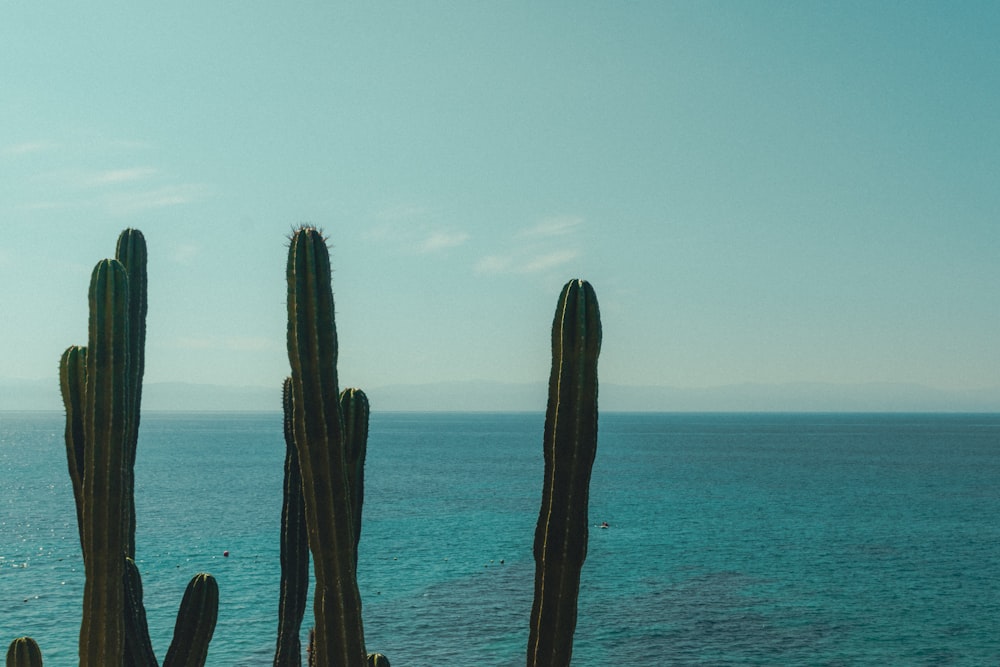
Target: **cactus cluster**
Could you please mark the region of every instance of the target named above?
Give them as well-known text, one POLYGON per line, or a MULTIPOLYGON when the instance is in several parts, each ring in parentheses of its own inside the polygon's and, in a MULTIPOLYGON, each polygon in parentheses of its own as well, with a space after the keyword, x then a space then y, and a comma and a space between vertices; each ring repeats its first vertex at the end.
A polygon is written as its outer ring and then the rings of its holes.
MULTIPOLYGON (((134 561, 136 524, 134 497, 134 469, 140 417, 147 303, 146 242, 140 230, 127 229, 119 236, 115 258, 102 260, 93 269, 89 289, 88 346, 70 346, 60 358, 60 384, 66 415, 65 438, 69 474, 73 491, 85 576, 79 646, 80 667, 123 665, 130 667, 157 667, 147 628, 140 574, 134 561)), ((163 665, 203 665, 217 614, 218 600, 217 585, 210 575, 200 574, 190 583, 191 604, 186 593, 170 650, 163 665), (195 612, 193 600, 200 600, 195 612)), ((16 640, 7 656, 34 656, 21 640, 16 640)), ((40 652, 36 662, 17 662, 13 664, 41 664, 40 652)))
MULTIPOLYGON (((370 408, 363 390, 338 388, 337 344, 329 253, 324 237, 315 227, 303 226, 292 234, 287 261, 287 346, 291 372, 283 386, 285 461, 280 540, 281 573, 275 667, 301 667, 300 634, 308 591, 310 555, 315 578, 314 623, 307 648, 309 665, 342 665, 346 667, 390 667, 385 655, 366 652, 357 571, 364 493, 364 470, 370 408)), ((141 232, 129 229, 120 235, 116 258, 100 261, 91 276, 88 347, 69 347, 60 360, 60 379, 66 415, 65 441, 86 575, 80 641, 81 667, 157 667, 146 623, 141 579, 135 561, 134 469, 143 377, 146 306, 146 246, 141 232)), ((535 535, 535 596, 531 613, 527 667, 564 667, 570 665, 581 569, 586 555, 589 482, 597 444, 597 361, 601 344, 601 323, 595 292, 587 281, 572 280, 562 289, 552 327, 552 363, 543 441, 545 467, 541 505, 535 535)), ((218 614, 219 593, 216 581, 205 573, 194 576, 184 595, 163 667, 203 667, 218 614)), ((7 667, 41 665, 41 652, 33 639, 20 637, 9 646, 7 667)))

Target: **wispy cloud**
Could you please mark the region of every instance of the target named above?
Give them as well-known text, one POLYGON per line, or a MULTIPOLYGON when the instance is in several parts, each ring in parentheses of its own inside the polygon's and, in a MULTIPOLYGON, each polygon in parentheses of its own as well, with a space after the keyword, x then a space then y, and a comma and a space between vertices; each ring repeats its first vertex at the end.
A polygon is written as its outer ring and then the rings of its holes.
POLYGON ((431 254, 461 246, 471 239, 470 233, 437 223, 432 212, 421 205, 405 204, 384 208, 374 212, 372 217, 379 223, 365 232, 365 237, 369 240, 406 253, 431 254))
POLYGON ((159 170, 149 167, 134 167, 132 168, 104 170, 86 173, 79 175, 76 180, 77 186, 90 188, 94 187, 111 186, 149 179, 157 174, 159 170))
POLYGON ((419 244, 418 249, 420 253, 429 253, 462 245, 470 238, 469 234, 462 232, 453 232, 435 231, 427 234, 423 241, 419 244))
POLYGON ((205 186, 197 184, 182 184, 178 185, 168 185, 156 188, 129 192, 117 192, 106 196, 104 202, 111 213, 125 215, 152 209, 174 206, 190 203, 204 196, 207 190, 205 186))
POLYGON ((533 226, 529 228, 519 231, 516 236, 523 238, 545 238, 561 236, 569 234, 582 225, 584 219, 574 216, 557 216, 543 219, 533 226))
POLYGON ((516 232, 511 237, 508 251, 482 257, 475 265, 475 273, 483 275, 510 274, 529 274, 540 273, 560 267, 573 261, 583 254, 575 240, 565 238, 583 225, 583 219, 575 216, 559 216, 546 218, 531 226, 516 232))
POLYGON ((37 153, 52 151, 61 147, 58 143, 50 141, 35 141, 31 142, 24 142, 5 146, 2 150, 3 155, 16 156, 22 156, 37 153))
POLYGON ((202 247, 195 243, 180 243, 171 247, 169 256, 171 260, 177 263, 186 264, 191 262, 201 253, 202 247))

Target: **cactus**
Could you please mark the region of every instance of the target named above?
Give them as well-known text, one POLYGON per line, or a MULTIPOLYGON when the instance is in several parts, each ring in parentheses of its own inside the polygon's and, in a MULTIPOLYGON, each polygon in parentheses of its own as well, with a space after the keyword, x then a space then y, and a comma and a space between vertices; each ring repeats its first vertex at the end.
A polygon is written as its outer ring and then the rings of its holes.
POLYGON ((80 663, 82 667, 96 667, 122 663, 124 652, 123 592, 126 502, 124 495, 124 461, 128 423, 126 416, 128 375, 128 283, 126 270, 118 260, 102 260, 93 270, 90 291, 90 331, 87 352, 85 406, 83 418, 85 444, 82 481, 83 521, 82 530, 85 577, 83 600, 83 618, 80 635, 80 663))
POLYGON ((542 501, 534 541, 534 555, 536 563, 535 592, 530 622, 527 667, 569 666, 576 621, 580 574, 586 556, 589 484, 597 443, 597 362, 601 344, 601 325, 595 292, 587 281, 573 280, 565 285, 560 296, 552 328, 552 364, 549 383, 549 395, 544 430, 544 458, 545 466, 542 501))
POLYGON ((309 575, 309 553, 298 456, 293 433, 293 418, 291 378, 286 378, 283 385, 284 431, 286 450, 284 477, 284 496, 281 519, 280 540, 280 561, 281 569, 278 634, 274 663, 274 667, 301 667, 301 649, 300 632, 306 604, 309 575))
MULTIPOLYGON (((85 571, 83 616, 80 633, 80 666, 157 667, 148 633, 141 580, 133 559, 135 548, 134 469, 139 422, 144 356, 146 306, 146 246, 142 232, 128 228, 119 236, 115 259, 101 260, 93 271, 89 293, 90 309, 88 346, 67 348, 60 361, 60 383, 66 414, 65 436, 68 467, 72 484, 85 571)), ((214 618, 194 633, 187 628, 195 617, 181 609, 188 621, 175 643, 193 634, 203 638, 205 648, 214 628, 214 618)), ((200 585, 210 598, 214 582, 200 585)))
POLYGON ((387 657, 380 653, 372 653, 367 656, 367 661, 368 667, 391 667, 391 666, 387 657))
POLYGON ((145 609, 143 603, 143 590, 140 574, 133 559, 125 557, 124 578, 125 606, 124 612, 125 632, 125 650, 124 663, 125 667, 156 667, 157 663, 150 640, 145 609))
POLYGON ((126 229, 119 236, 116 249, 116 258, 126 269, 130 288, 128 305, 129 315, 128 351, 129 364, 126 417, 128 421, 125 454, 125 471, 124 490, 127 504, 126 511, 126 555, 133 559, 135 555, 135 540, 136 522, 134 500, 134 469, 139 429, 146 330, 147 300, 147 252, 144 236, 139 230, 126 229))
POLYGON ((308 538, 315 574, 314 612, 316 627, 314 658, 318 664, 364 667, 366 660, 360 596, 356 580, 354 523, 345 442, 345 431, 337 384, 337 346, 329 256, 325 240, 315 228, 303 227, 295 232, 290 243, 287 267, 288 351, 292 374, 293 433, 298 451, 305 503, 308 538))
POLYGON ((354 559, 356 568, 358 557, 358 550, 362 527, 362 513, 364 493, 364 468, 367 446, 370 406, 366 395, 362 390, 355 388, 344 389, 340 396, 340 403, 345 427, 346 461, 352 506, 352 517, 354 529, 354 559))
POLYGON ((176 620, 173 638, 163 663, 163 667, 203 667, 206 660, 210 641, 214 632, 218 614, 219 594, 217 582, 210 574, 200 573, 193 578, 186 588, 176 620))
POLYGON ((31 637, 21 637, 13 640, 8 649, 6 656, 6 667, 42 667, 43 663, 40 649, 37 643, 31 637))
POLYGON ((86 392, 86 348, 81 346, 71 346, 64 353, 60 361, 60 385, 66 412, 65 438, 69 473, 73 490, 77 517, 77 523, 82 549, 83 545, 83 480, 84 448, 84 399, 86 392))

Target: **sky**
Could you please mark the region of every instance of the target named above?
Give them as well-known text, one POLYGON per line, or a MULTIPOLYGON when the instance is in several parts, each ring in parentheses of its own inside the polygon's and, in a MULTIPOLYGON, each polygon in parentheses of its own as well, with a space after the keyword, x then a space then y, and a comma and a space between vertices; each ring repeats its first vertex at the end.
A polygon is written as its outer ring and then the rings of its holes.
POLYGON ((1000 4, 993 2, 469 2, 93 2, 0 0, 0 346, 0 378, 55 379, 62 350, 87 341, 87 281, 96 261, 112 255, 118 233, 129 226, 142 230, 150 247, 146 381, 277 387, 288 372, 284 272, 287 236, 300 223, 316 224, 330 237, 343 384, 364 387, 450 381, 539 382, 548 378, 551 322, 560 287, 571 278, 587 278, 596 289, 603 317, 602 383, 687 387, 796 382, 906 382, 951 390, 1000 386, 1000 4))

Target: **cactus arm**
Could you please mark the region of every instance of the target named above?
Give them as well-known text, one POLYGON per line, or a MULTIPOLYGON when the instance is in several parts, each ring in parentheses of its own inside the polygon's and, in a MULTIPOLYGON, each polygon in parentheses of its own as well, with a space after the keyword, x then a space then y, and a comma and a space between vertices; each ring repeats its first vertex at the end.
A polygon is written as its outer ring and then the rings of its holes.
POLYGON ((85 452, 83 483, 83 529, 85 576, 80 648, 80 667, 103 667, 122 663, 124 649, 123 588, 125 539, 123 521, 125 516, 124 469, 128 422, 126 416, 128 373, 128 282, 124 267, 116 260, 102 260, 93 271, 90 290, 90 318, 87 366, 86 410, 84 414, 85 452))
POLYGON ((143 600, 143 590, 140 574, 134 560, 126 557, 125 562, 124 588, 125 594, 125 658, 123 663, 125 667, 157 667, 158 663, 152 648, 143 600))
POLYGON ((40 649, 37 643, 31 637, 21 637, 13 640, 8 649, 6 656, 6 667, 42 667, 43 663, 40 649))
POLYGON ((60 386, 66 414, 65 439, 69 473, 71 480, 76 510, 78 531, 80 531, 81 547, 83 543, 83 504, 84 424, 83 418, 86 387, 86 348, 81 346, 72 346, 66 350, 60 360, 60 386))
POLYGON ((359 545, 362 527, 362 513, 364 494, 364 472, 368 435, 370 408, 366 394, 358 388, 347 388, 340 394, 340 401, 345 427, 346 461, 352 506, 352 513, 354 532, 354 551, 355 569, 357 566, 359 545))
POLYGON ((301 667, 301 649, 300 632, 305 610, 309 579, 309 553, 302 490, 302 484, 293 430, 292 384, 290 378, 286 378, 283 384, 284 436, 286 447, 284 478, 284 497, 282 510, 280 536, 280 559, 281 569, 278 634, 274 663, 274 667, 301 667))
POLYGON ((219 595, 218 584, 210 574, 201 573, 194 576, 186 588, 177 617, 172 642, 164 659, 163 667, 203 667, 206 661, 210 642, 217 622, 219 595))
POLYGON ((116 251, 116 257, 126 269, 129 282, 129 367, 128 406, 128 445, 126 451, 125 478, 125 490, 127 501, 126 554, 134 559, 136 522, 134 502, 134 468, 139 428, 146 331, 147 301, 147 249, 143 234, 137 229, 126 229, 119 235, 116 251))
POLYGON ((310 547, 315 573, 314 611, 316 626, 316 660, 318 664, 364 667, 366 659, 361 612, 361 600, 356 580, 354 557, 354 536, 348 475, 346 468, 343 419, 340 410, 336 368, 337 346, 329 256, 325 241, 316 229, 305 227, 295 231, 290 243, 287 270, 288 300, 288 350, 293 382, 294 434, 299 455, 310 547))
POLYGON ((589 484, 597 443, 597 361, 601 344, 601 328, 598 304, 592 287, 586 281, 572 280, 563 287, 553 324, 552 337, 553 354, 544 436, 545 469, 542 501, 534 540, 534 554, 536 562, 535 593, 531 615, 527 666, 532 667, 567 667, 570 663, 576 620, 580 573, 587 553, 589 484))
POLYGON ((368 667, 391 667, 388 658, 384 655, 380 653, 372 653, 367 655, 368 667))

